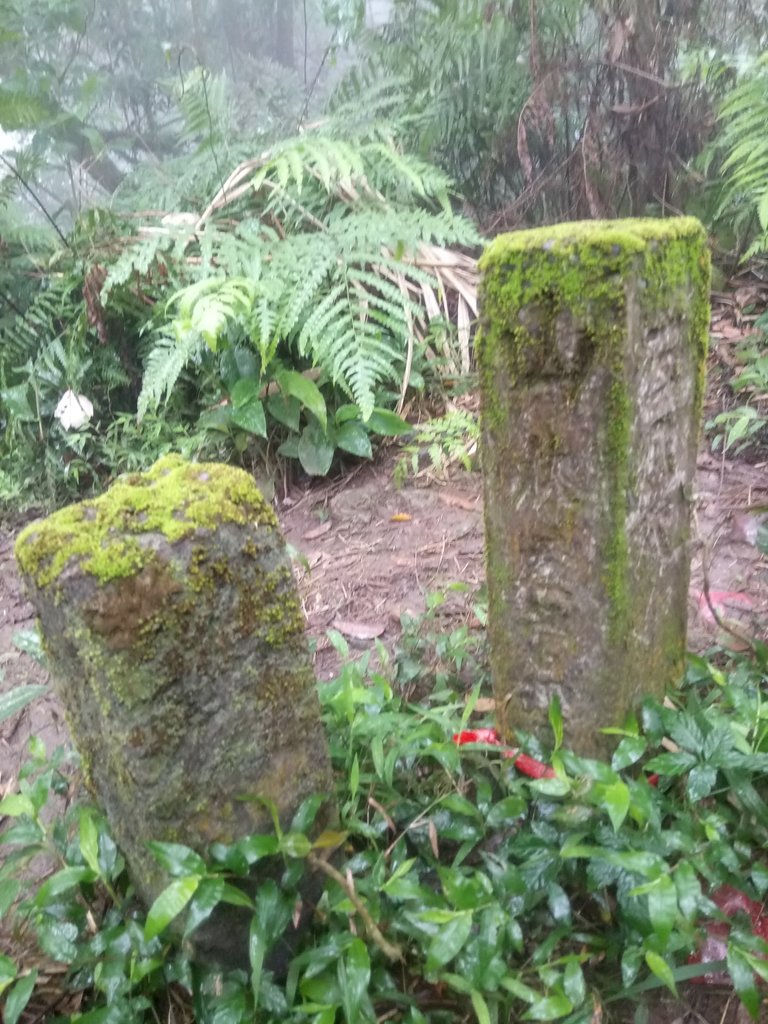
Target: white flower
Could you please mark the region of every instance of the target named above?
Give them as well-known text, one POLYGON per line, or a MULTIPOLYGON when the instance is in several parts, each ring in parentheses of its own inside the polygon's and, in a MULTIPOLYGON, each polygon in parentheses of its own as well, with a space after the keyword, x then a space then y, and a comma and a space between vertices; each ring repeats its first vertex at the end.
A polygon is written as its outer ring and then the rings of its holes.
POLYGON ((94 411, 93 406, 89 399, 83 395, 77 395, 71 390, 67 390, 62 396, 54 412, 54 416, 60 423, 64 430, 78 430, 91 419, 94 411))

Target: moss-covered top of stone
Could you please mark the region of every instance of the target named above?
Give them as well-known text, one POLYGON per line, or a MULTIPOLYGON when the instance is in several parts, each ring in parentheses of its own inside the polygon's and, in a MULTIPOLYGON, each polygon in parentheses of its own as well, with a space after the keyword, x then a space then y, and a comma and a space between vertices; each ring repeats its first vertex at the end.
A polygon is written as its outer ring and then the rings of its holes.
POLYGON ((480 260, 480 270, 486 270, 494 263, 504 262, 513 255, 538 249, 554 254, 569 254, 586 246, 605 249, 616 256, 615 246, 626 252, 641 252, 649 243, 683 239, 704 239, 704 228, 695 217, 678 217, 669 219, 643 218, 617 220, 568 222, 546 227, 500 234, 489 244, 480 260))
POLYGON ((197 530, 214 528, 220 524, 256 522, 273 527, 277 526, 276 517, 249 475, 241 470, 215 463, 189 463, 176 454, 161 458, 148 472, 122 476, 101 497, 69 506, 41 521, 31 524, 20 534, 15 547, 16 558, 23 573, 41 587, 51 584, 73 559, 79 559, 80 569, 103 582, 135 575, 153 559, 151 547, 140 543, 140 536, 159 533, 172 543, 191 535, 197 530))
POLYGON ((685 315, 692 323, 691 335, 698 359, 703 357, 707 346, 709 262, 703 226, 693 217, 663 219, 644 218, 609 221, 576 222, 500 235, 490 244, 480 259, 482 320, 477 346, 481 363, 484 352, 502 340, 507 349, 511 340, 515 351, 528 344, 541 345, 543 336, 535 340, 521 317, 521 310, 542 304, 547 319, 567 310, 593 331, 599 348, 605 353, 617 309, 624 303, 625 278, 637 259, 642 282, 641 301, 644 308, 685 315))

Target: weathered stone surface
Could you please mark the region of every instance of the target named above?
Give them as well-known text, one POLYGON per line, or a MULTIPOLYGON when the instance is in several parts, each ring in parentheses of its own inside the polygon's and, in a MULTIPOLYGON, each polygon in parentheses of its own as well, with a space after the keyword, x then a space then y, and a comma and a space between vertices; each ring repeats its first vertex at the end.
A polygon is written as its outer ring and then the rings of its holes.
MULTIPOLYGON (((297 591, 276 518, 247 473, 221 465, 191 465, 172 455, 159 461, 149 472, 120 478, 103 497, 66 508, 22 532, 15 552, 31 598, 38 611, 55 682, 91 789, 107 814, 142 899, 149 903, 169 881, 145 846, 149 840, 179 842, 203 852, 211 841, 230 842, 250 832, 272 831, 271 817, 262 800, 274 802, 284 826, 309 794, 332 792, 329 761, 297 591)), ((213 959, 246 958, 243 929, 234 927, 225 912, 199 941, 213 959)), ((330 800, 317 823, 321 829, 331 810, 330 800)))
POLYGON ((584 755, 603 750, 598 728, 619 723, 640 694, 660 691, 679 676, 685 651, 691 498, 707 347, 709 260, 702 226, 691 218, 570 224, 501 236, 490 245, 481 261, 481 332, 478 344, 482 400, 482 460, 484 476, 491 663, 502 728, 545 733, 549 700, 557 694, 563 707, 567 742, 584 755))

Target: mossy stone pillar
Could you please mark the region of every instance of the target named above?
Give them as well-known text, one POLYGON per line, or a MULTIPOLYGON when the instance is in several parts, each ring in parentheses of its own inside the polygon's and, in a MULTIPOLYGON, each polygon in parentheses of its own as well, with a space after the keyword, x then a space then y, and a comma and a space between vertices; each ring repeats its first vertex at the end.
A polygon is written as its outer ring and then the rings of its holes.
POLYGON ((517 728, 547 736, 547 708, 554 695, 561 700, 567 742, 585 756, 605 750, 598 729, 619 724, 639 696, 662 691, 680 676, 685 652, 691 504, 708 337, 710 266, 704 231, 694 218, 575 223, 499 236, 481 258, 481 327, 477 347, 481 379, 482 438, 491 665, 500 724, 507 736, 517 728))
MULTIPOLYGON (((26 585, 38 612, 55 686, 63 702, 73 741, 81 755, 87 782, 107 815, 141 897, 148 905, 169 882, 146 846, 150 840, 179 842, 202 852, 213 841, 228 843, 253 832, 272 832, 272 821, 264 799, 275 805, 284 826, 308 795, 333 792, 329 759, 297 591, 277 519, 246 472, 217 464, 190 464, 175 455, 161 459, 150 471, 121 477, 102 497, 69 507, 23 530, 15 550, 26 585)), ((199 945, 214 961, 247 963, 247 925, 237 908, 223 908, 214 928, 199 937, 199 945)), ((332 811, 330 798, 316 825, 321 829, 332 811)))

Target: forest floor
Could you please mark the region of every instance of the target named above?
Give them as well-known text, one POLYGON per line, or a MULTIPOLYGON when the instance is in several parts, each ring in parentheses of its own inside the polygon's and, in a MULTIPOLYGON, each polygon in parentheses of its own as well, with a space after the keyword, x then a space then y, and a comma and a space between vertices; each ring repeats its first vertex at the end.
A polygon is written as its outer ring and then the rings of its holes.
MULTIPOLYGON (((364 651, 380 639, 390 651, 398 645, 404 615, 417 616, 424 612, 428 595, 460 581, 467 586, 440 605, 435 631, 448 633, 458 625, 479 626, 472 610, 472 599, 484 582, 482 475, 453 466, 440 476, 427 468, 398 488, 392 480, 397 450, 391 447, 370 464, 361 465, 339 479, 292 490, 276 510, 285 536, 296 553, 295 566, 319 680, 331 679, 338 666, 338 654, 326 636, 329 629, 340 631, 354 651, 364 651)), ((713 456, 704 437, 697 461, 693 564, 689 606, 689 647, 701 651, 717 640, 739 647, 739 632, 765 639, 768 628, 768 563, 755 546, 757 530, 768 513, 768 463, 713 456), (716 619, 732 622, 735 633, 724 634, 716 619)), ((13 530, 0 529, 0 693, 28 683, 48 682, 44 669, 18 645, 18 637, 34 627, 34 610, 25 598, 13 557, 13 530)), ((68 741, 62 710, 52 692, 0 725, 0 795, 13 790, 32 735, 41 738, 49 752, 68 741)), ((713 323, 714 350, 705 420, 722 406, 721 379, 724 364, 746 329, 722 308, 713 323)), ((688 1001, 658 1015, 658 1021, 704 1021, 710 1024, 736 1020, 738 1001, 699 991, 688 1001)))

